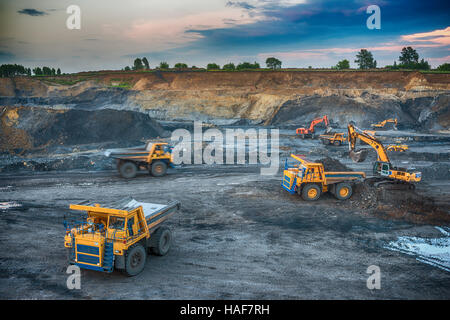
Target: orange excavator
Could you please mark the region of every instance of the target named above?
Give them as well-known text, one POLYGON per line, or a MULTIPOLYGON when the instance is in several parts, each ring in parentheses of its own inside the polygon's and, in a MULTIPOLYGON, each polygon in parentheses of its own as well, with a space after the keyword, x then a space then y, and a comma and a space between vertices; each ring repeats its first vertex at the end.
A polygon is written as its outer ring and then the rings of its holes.
POLYGON ((329 123, 327 115, 324 116, 320 118, 317 118, 313 120, 312 121, 309 127, 310 128, 297 128, 296 133, 297 134, 303 139, 308 138, 314 138, 315 129, 314 129, 316 125, 323 122, 328 128, 329 124, 329 123))

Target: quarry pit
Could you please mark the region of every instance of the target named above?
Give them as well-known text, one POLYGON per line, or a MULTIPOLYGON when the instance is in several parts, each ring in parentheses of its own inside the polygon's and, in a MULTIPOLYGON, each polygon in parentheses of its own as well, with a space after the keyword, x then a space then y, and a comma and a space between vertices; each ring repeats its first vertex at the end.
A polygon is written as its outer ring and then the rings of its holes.
POLYGON ((408 238, 447 241, 450 224, 450 112, 450 79, 447 74, 425 74, 414 72, 306 72, 185 72, 84 74, 39 80, 28 78, 0 79, 0 228, 5 231, 0 234, 0 298, 8 299, 287 299, 450 299, 450 267, 448 260, 407 251, 390 250, 396 242, 408 238), (174 246, 166 257, 150 257, 144 271, 138 277, 128 278, 119 273, 106 274, 82 270, 82 290, 68 290, 66 286, 67 261, 63 244, 65 215, 75 215, 68 208, 69 204, 87 199, 111 201, 125 195, 147 202, 181 201, 181 210, 168 224, 174 232, 174 246), (409 151, 388 153, 393 163, 421 171, 424 178, 413 191, 379 190, 362 182, 357 184, 352 198, 341 202, 328 194, 313 203, 303 201, 300 196, 287 194, 280 186, 284 161, 291 153, 305 155, 308 159, 323 162, 328 170, 364 171, 371 176, 376 155, 373 151, 364 163, 351 163, 347 146, 324 146, 316 139, 300 140, 294 130, 327 113, 335 132, 345 132, 348 121, 355 121, 362 129, 386 118, 398 117, 399 129, 376 132, 382 144, 407 143, 409 151), (227 129, 279 129, 280 168, 275 175, 260 175, 261 165, 228 165, 188 164, 169 170, 167 177, 155 178, 144 172, 129 181, 120 177, 113 161, 104 156, 105 149, 138 145, 147 140, 169 142, 173 130, 182 128, 192 131, 194 120, 223 132, 227 129), (369 290, 366 285, 367 267, 378 265, 382 273, 381 290, 369 290), (116 83, 127 83, 128 89, 115 87, 116 83))

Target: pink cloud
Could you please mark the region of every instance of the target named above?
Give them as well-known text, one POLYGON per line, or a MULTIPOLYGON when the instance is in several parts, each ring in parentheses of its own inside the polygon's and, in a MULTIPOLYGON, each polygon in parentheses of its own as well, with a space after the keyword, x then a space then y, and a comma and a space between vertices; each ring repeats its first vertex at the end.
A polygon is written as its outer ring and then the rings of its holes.
POLYGON ((434 43, 443 46, 450 45, 450 27, 446 27, 448 28, 435 30, 430 32, 418 33, 409 35, 405 35, 401 37, 401 39, 408 42, 425 43, 434 43))

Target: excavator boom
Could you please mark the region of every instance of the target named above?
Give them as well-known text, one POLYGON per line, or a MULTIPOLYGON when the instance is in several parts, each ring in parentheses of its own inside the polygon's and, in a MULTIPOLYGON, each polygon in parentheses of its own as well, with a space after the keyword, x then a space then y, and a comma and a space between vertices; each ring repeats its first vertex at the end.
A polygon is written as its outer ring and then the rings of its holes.
POLYGON ((323 121, 327 128, 329 125, 329 121, 327 115, 324 116, 320 118, 317 118, 313 119, 308 129, 303 127, 301 128, 297 128, 296 132, 297 134, 306 135, 314 134, 315 130, 315 126, 323 121))
POLYGON ((390 161, 386 151, 383 145, 373 136, 363 131, 356 127, 352 124, 348 124, 348 132, 349 152, 351 159, 355 162, 362 162, 366 159, 369 150, 367 149, 356 150, 356 140, 359 139, 374 148, 377 153, 377 161, 386 162, 390 163, 390 161))
POLYGON ((421 181, 421 172, 411 172, 403 168, 397 168, 392 166, 391 164, 385 148, 375 137, 361 130, 350 123, 348 126, 348 132, 349 154, 352 160, 356 162, 361 162, 366 159, 369 149, 364 149, 357 151, 355 148, 357 138, 374 148, 377 153, 377 160, 374 166, 374 173, 386 178, 397 182, 410 183, 421 181))

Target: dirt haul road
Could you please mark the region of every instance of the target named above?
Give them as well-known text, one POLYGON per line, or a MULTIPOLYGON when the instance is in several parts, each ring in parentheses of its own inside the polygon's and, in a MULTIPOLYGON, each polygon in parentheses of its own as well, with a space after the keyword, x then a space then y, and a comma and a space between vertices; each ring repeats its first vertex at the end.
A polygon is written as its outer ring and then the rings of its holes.
POLYGON ((0 210, 0 299, 248 299, 450 299, 450 272, 417 261, 415 257, 384 249, 384 244, 401 236, 437 237, 439 233, 433 226, 413 224, 399 220, 381 219, 365 213, 363 209, 351 209, 329 195, 324 195, 320 201, 310 204, 280 189, 281 176, 260 176, 259 168, 248 166, 193 166, 169 171, 169 175, 162 178, 153 178, 143 174, 132 180, 121 179, 114 170, 92 173, 74 171, 0 176, 1 201, 22 206, 0 210), (168 222, 173 231, 174 242, 171 251, 164 257, 149 256, 146 267, 140 275, 130 278, 116 272, 111 274, 82 270, 80 290, 69 290, 66 286, 66 254, 63 243, 64 231, 62 223, 64 214, 78 215, 67 210, 70 203, 88 199, 109 201, 130 194, 137 200, 160 203, 178 200, 182 203, 181 211, 168 222), (377 265, 381 270, 381 290, 368 290, 366 283, 368 278, 367 267, 377 265))

